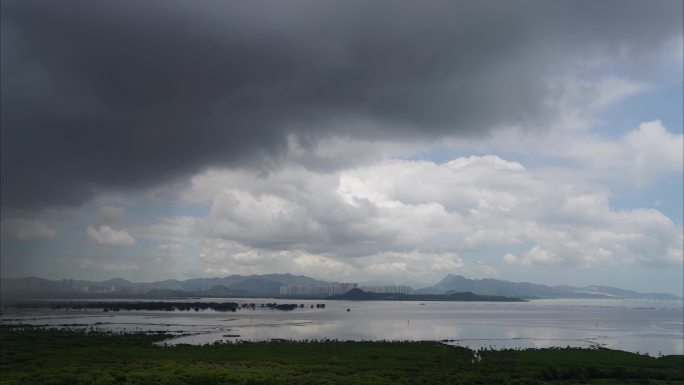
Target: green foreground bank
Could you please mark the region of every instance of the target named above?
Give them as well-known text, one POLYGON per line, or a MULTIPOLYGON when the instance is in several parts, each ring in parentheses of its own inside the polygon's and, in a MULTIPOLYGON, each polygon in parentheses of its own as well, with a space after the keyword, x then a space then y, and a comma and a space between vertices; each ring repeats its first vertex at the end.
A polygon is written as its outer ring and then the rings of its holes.
POLYGON ((684 384, 684 356, 654 357, 605 349, 550 349, 481 351, 480 360, 474 359, 476 353, 468 349, 431 342, 262 342, 200 346, 185 346, 166 347, 153 344, 168 337, 163 335, 130 334, 118 335, 104 333, 31 329, 17 330, 0 330, 0 384, 294 384, 536 384, 555 383, 578 384, 684 384))

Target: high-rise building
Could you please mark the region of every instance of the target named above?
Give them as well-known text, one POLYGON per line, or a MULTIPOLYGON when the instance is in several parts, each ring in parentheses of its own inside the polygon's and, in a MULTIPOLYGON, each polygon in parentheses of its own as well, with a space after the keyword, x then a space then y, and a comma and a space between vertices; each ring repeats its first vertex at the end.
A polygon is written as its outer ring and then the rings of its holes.
POLYGON ((414 289, 408 286, 394 285, 387 285, 383 286, 363 286, 359 288, 365 292, 372 292, 380 294, 390 293, 395 294, 414 294, 414 289))
POLYGON ((309 286, 287 285, 281 286, 279 291, 280 295, 287 296, 327 296, 343 294, 357 287, 358 283, 340 283, 335 285, 323 286, 309 286))

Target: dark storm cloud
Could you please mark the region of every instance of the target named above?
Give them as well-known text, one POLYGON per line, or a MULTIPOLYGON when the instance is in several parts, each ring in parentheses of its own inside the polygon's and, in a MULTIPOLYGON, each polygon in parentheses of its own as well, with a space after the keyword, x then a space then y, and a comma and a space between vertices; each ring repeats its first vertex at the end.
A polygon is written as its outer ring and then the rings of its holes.
POLYGON ((80 203, 102 189, 135 189, 178 178, 211 165, 243 166, 277 161, 287 148, 287 135, 295 134, 312 143, 324 135, 338 134, 359 137, 406 138, 485 134, 493 125, 522 123, 539 126, 551 112, 545 99, 552 96, 539 75, 562 71, 567 62, 591 53, 648 52, 670 36, 681 33, 682 1, 500 1, 439 2, 435 1, 191 1, 16 1, 2 1, 2 202, 5 207, 32 207, 80 203))

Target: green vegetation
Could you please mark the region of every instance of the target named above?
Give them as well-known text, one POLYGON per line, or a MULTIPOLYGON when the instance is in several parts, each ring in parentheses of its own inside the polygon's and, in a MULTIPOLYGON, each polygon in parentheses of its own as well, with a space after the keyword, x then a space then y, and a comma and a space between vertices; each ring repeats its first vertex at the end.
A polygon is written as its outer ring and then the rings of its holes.
POLYGON ((638 384, 684 384, 684 356, 651 357, 606 349, 560 349, 487 351, 479 352, 481 360, 474 360, 474 352, 468 349, 449 346, 434 342, 269 342, 192 346, 161 347, 152 344, 167 337, 163 335, 133 334, 116 335, 103 333, 31 329, 15 330, 5 328, 0 331, 0 384, 291 384, 543 384, 547 383, 638 384))

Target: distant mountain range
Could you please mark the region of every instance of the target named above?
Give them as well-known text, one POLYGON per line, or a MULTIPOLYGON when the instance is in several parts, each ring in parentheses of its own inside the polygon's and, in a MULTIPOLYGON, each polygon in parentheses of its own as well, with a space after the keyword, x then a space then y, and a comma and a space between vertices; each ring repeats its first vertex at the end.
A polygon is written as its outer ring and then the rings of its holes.
POLYGON ((278 295, 280 287, 284 285, 311 286, 315 287, 333 285, 334 283, 317 280, 306 276, 287 274, 266 274, 245 276, 235 275, 219 278, 199 278, 182 281, 176 280, 169 280, 146 283, 135 283, 119 278, 96 282, 92 281, 66 279, 60 280, 49 280, 37 277, 9 278, 0 280, 0 289, 5 295, 13 293, 56 294, 73 294, 77 293, 82 295, 111 294, 136 295, 141 294, 154 297, 162 297, 196 295, 211 296, 235 296, 278 295))
MULTIPOLYGON (((65 297, 75 295, 84 296, 129 296, 164 297, 199 296, 222 297, 278 296, 282 285, 321 287, 338 284, 301 275, 283 274, 266 274, 245 276, 235 275, 219 278, 200 278, 184 280, 169 280, 146 283, 135 283, 119 278, 96 282, 92 281, 66 279, 62 280, 49 280, 36 277, 14 278, 3 278, 0 282, 0 290, 3 296, 21 295, 65 297)), ((605 286, 574 287, 565 285, 557 286, 549 286, 524 282, 512 282, 494 279, 469 279, 462 276, 449 274, 436 285, 417 290, 415 294, 437 294, 471 293, 481 296, 502 296, 528 299, 567 298, 638 298, 671 299, 682 298, 670 294, 656 293, 642 293, 605 286)))
POLYGON ((449 274, 436 285, 418 290, 416 294, 443 294, 450 291, 457 292, 470 292, 480 295, 506 296, 530 299, 571 298, 625 298, 636 299, 641 298, 664 299, 673 299, 682 298, 670 294, 660 293, 642 293, 605 286, 598 286, 576 287, 566 285, 556 286, 549 286, 524 282, 513 282, 494 279, 469 279, 462 276, 449 274))

